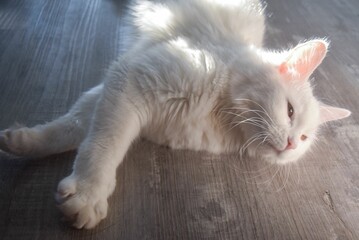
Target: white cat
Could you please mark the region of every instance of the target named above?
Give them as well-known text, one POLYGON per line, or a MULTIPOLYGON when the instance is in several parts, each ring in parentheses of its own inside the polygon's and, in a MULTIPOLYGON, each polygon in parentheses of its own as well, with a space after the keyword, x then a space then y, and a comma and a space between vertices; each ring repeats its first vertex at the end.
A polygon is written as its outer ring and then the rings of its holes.
POLYGON ((316 39, 303 43, 288 51, 274 52, 262 48, 265 22, 262 8, 258 0, 237 1, 221 0, 184 0, 159 3, 139 0, 134 6, 133 22, 138 31, 132 47, 111 66, 103 83, 84 94, 67 114, 52 122, 30 128, 8 129, 0 133, 0 148, 13 154, 37 157, 79 148, 72 174, 61 181, 58 187, 57 198, 60 208, 65 215, 74 219, 73 226, 80 228, 92 228, 107 216, 107 199, 114 190, 116 182, 116 170, 134 139, 140 136, 174 148, 201 150, 217 153, 233 151, 255 158, 260 158, 275 164, 283 164, 295 161, 305 153, 315 140, 319 125, 328 121, 344 118, 351 114, 348 110, 327 106, 317 100, 313 95, 308 79, 326 55, 328 42, 322 39, 316 39))

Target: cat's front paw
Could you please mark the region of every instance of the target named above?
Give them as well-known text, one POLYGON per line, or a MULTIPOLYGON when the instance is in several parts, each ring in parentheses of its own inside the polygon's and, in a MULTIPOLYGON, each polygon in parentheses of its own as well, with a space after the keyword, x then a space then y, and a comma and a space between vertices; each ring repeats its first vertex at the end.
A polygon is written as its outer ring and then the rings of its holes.
MULTIPOLYGON (((64 179, 59 183, 56 195, 56 199, 59 205, 59 208, 70 222, 71 221, 73 226, 78 229, 82 228, 89 229, 94 227, 103 219, 107 216, 108 203, 107 199, 110 194, 109 189, 114 187, 109 187, 105 184, 100 184, 95 182, 90 179, 79 179, 74 175, 70 175, 64 179)), ((114 183, 109 184, 114 186, 114 183)))
POLYGON ((7 152, 9 152, 10 154, 11 150, 9 148, 8 144, 9 140, 9 132, 11 131, 7 130, 2 130, 4 131, 0 131, 0 150, 7 152))
POLYGON ((17 126, 13 128, 0 131, 0 150, 19 156, 31 156, 33 152, 34 154, 36 149, 34 148, 35 142, 36 144, 35 132, 30 130, 29 128, 20 128, 20 126, 17 126))

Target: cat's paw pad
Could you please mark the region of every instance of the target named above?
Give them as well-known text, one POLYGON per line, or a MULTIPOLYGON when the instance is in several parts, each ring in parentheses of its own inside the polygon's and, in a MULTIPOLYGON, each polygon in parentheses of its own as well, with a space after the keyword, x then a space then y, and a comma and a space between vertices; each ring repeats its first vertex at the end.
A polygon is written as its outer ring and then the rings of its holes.
POLYGON ((73 226, 78 229, 83 228, 89 229, 94 227, 103 219, 107 216, 107 211, 108 205, 107 200, 108 194, 106 187, 98 186, 92 183, 84 181, 79 181, 72 175, 60 181, 56 195, 56 199, 59 204, 58 207, 63 213, 67 219, 71 221, 73 226))

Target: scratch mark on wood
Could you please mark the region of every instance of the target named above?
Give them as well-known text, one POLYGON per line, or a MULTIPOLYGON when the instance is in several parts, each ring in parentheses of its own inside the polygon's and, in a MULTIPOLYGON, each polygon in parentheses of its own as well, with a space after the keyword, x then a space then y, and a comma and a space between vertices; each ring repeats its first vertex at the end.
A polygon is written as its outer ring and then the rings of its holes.
POLYGON ((333 201, 329 190, 326 190, 323 195, 323 200, 325 204, 329 207, 330 211, 334 213, 335 211, 333 201))
POLYGON ((344 228, 346 234, 347 234, 352 238, 353 238, 353 234, 351 230, 344 221, 339 214, 339 213, 336 212, 334 205, 334 203, 329 190, 326 190, 323 195, 323 200, 325 204, 329 207, 330 213, 331 211, 334 215, 340 222, 344 228))

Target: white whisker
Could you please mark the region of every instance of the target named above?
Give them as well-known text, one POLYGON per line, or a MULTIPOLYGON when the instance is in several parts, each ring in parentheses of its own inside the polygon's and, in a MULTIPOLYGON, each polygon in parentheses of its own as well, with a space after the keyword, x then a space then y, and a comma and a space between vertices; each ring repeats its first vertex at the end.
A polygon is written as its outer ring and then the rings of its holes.
POLYGON ((276 190, 276 192, 279 192, 283 190, 286 186, 289 179, 290 171, 291 167, 290 169, 289 165, 284 165, 288 167, 283 168, 285 169, 289 169, 286 171, 287 170, 283 171, 288 173, 286 174, 285 175, 285 181, 283 183, 282 187, 276 190))
POLYGON ((237 101, 248 101, 253 103, 260 107, 267 116, 271 121, 273 124, 275 123, 268 113, 265 109, 265 108, 255 101, 248 99, 234 99, 237 101))

